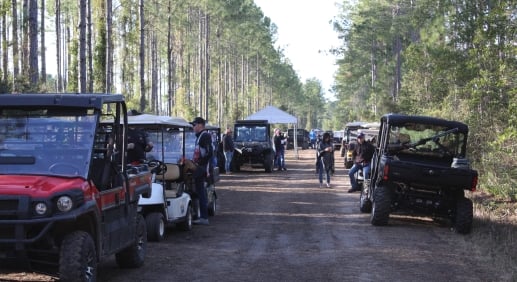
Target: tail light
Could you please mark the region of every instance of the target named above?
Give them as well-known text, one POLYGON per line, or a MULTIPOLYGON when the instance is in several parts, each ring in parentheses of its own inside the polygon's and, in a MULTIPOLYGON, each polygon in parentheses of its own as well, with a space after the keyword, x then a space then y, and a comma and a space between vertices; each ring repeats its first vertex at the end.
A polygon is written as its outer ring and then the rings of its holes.
POLYGON ((389 166, 387 163, 384 167, 383 172, 383 180, 387 181, 388 179, 389 181, 389 166))
POLYGON ((478 182, 478 177, 477 175, 473 177, 470 190, 474 192, 476 191, 476 189, 478 182))

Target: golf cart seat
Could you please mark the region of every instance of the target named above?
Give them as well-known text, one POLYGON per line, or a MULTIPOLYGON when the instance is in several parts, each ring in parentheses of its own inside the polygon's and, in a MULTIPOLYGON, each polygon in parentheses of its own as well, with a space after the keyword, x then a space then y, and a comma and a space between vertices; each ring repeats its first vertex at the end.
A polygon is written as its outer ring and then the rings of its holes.
POLYGON ((158 179, 164 181, 164 182, 175 181, 179 180, 181 178, 181 174, 179 165, 177 164, 166 164, 167 168, 166 172, 165 174, 161 174, 157 176, 158 179))

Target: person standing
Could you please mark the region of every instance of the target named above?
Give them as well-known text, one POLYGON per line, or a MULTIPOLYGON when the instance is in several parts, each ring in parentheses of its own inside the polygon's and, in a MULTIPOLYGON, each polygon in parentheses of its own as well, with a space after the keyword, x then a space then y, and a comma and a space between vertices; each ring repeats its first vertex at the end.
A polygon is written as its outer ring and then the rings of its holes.
MULTIPOLYGON (((153 148, 153 144, 146 132, 140 129, 129 126, 127 136, 128 141, 127 150, 127 160, 129 164, 138 164, 142 162, 146 159, 146 152, 150 152, 153 148)), ((128 116, 140 115, 140 113, 135 110, 128 111, 128 116)))
POLYGON ((365 135, 361 132, 357 137, 357 141, 358 143, 355 147, 352 153, 352 159, 355 161, 352 167, 349 171, 349 175, 350 179, 351 187, 347 192, 350 193, 361 190, 357 183, 357 179, 355 178, 355 174, 362 169, 364 179, 368 179, 369 177, 371 159, 372 159, 375 149, 373 145, 366 141, 365 140, 365 135))
POLYGON ((326 187, 331 188, 330 184, 330 180, 332 161, 333 147, 329 132, 324 132, 322 139, 318 144, 317 150, 318 158, 318 162, 317 162, 320 187, 321 189, 323 186, 323 173, 327 174, 326 175, 326 187))
POLYGON ((281 130, 277 128, 275 130, 274 140, 274 144, 276 153, 275 158, 275 167, 277 167, 278 171, 282 170, 286 170, 285 163, 285 138, 282 134, 281 130))
POLYGON ((227 128, 226 131, 225 135, 223 139, 223 147, 225 159, 225 170, 226 174, 231 174, 231 162, 233 157, 234 149, 235 149, 233 139, 232 132, 230 128, 227 128))
POLYGON ((207 225, 209 224, 208 217, 208 204, 207 193, 205 185, 205 180, 206 182, 209 167, 213 154, 213 150, 211 134, 205 130, 205 120, 200 117, 196 117, 191 123, 197 138, 196 137, 194 153, 192 159, 192 160, 197 166, 193 174, 196 190, 199 200, 200 218, 193 221, 194 224, 207 225))

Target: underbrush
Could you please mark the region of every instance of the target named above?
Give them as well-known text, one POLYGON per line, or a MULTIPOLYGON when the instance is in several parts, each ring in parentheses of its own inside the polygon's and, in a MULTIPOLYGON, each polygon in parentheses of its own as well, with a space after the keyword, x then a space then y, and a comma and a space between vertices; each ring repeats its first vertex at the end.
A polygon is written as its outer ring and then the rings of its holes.
POLYGON ((467 238, 475 246, 480 253, 485 255, 492 265, 494 273, 503 276, 506 281, 517 281, 517 247, 517 207, 513 201, 508 201, 496 200, 496 198, 480 192, 479 194, 472 197, 474 204, 474 222, 472 232, 467 238))

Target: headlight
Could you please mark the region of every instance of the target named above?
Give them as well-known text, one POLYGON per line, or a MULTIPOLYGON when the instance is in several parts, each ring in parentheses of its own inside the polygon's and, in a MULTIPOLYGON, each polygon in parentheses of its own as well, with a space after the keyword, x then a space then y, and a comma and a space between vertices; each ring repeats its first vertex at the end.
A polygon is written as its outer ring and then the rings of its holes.
POLYGON ((41 201, 34 206, 34 212, 38 215, 45 215, 48 209, 47 205, 41 201))
POLYGON ((73 202, 71 198, 68 196, 61 196, 57 199, 56 203, 58 210, 62 212, 66 212, 71 210, 73 206, 73 202))

